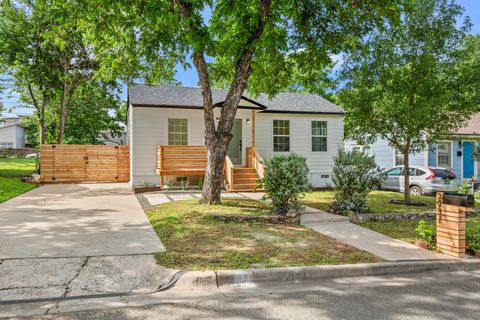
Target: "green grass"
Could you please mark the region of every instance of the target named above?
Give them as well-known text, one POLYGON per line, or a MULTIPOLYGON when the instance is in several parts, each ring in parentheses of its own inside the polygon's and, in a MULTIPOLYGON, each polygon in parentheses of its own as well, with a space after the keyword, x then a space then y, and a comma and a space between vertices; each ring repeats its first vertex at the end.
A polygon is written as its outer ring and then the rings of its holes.
POLYGON ((269 207, 264 203, 250 199, 223 199, 222 205, 211 206, 207 205, 199 205, 196 200, 177 201, 160 205, 148 211, 147 214, 153 227, 164 244, 167 251, 155 255, 159 264, 169 268, 192 270, 246 269, 253 266, 262 267, 274 267, 379 262, 379 258, 303 227, 274 224, 260 223, 233 222, 227 223, 213 220, 212 214, 229 214, 262 215, 269 214, 269 207))
POLYGON ((33 184, 21 182, 22 177, 32 174, 35 170, 35 159, 25 159, 21 158, 17 159, 4 158, 0 158, 0 203, 4 202, 23 193, 33 189, 37 186, 33 184))
MULTIPOLYGON (((367 213, 392 213, 415 212, 435 211, 435 198, 427 196, 411 196, 412 201, 424 202, 426 206, 411 206, 392 204, 387 201, 392 200, 403 200, 403 194, 397 192, 381 191, 372 191, 367 198, 367 213)), ((308 206, 322 210, 329 211, 334 195, 334 191, 314 191, 306 194, 305 198, 303 199, 303 203, 308 206)))
MULTIPOLYGON (((417 235, 415 229, 418 225, 418 221, 367 221, 359 223, 360 226, 367 228, 386 235, 396 239, 411 243, 414 243, 417 235)), ((480 217, 472 217, 467 219, 467 228, 475 224, 477 225, 480 224, 480 217)), ((433 225, 435 224, 435 220, 427 220, 427 223, 433 225)))

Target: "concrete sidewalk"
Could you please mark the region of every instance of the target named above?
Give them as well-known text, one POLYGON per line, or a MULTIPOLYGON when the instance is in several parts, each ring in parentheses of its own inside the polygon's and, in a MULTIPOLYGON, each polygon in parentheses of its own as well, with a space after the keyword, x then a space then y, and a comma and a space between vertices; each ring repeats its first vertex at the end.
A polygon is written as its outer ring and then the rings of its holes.
POLYGON ((430 260, 450 260, 455 258, 445 255, 427 250, 406 242, 391 238, 387 236, 349 222, 347 217, 332 214, 311 208, 307 208, 307 213, 302 215, 301 220, 301 224, 314 230, 320 233, 344 242, 354 247, 368 252, 388 261, 430 260))

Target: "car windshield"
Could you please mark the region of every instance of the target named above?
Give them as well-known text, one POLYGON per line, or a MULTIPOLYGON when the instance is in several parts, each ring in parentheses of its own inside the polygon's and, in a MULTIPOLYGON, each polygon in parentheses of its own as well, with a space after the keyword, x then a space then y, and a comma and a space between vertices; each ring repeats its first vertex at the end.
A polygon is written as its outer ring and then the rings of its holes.
POLYGON ((434 173, 436 177, 443 179, 456 179, 456 175, 450 171, 446 169, 431 169, 434 173))

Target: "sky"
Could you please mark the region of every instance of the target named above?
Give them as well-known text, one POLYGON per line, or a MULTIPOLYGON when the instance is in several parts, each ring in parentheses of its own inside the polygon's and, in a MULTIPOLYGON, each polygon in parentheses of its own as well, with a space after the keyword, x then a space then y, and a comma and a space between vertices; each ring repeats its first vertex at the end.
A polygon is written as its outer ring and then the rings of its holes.
MULTIPOLYGON (((465 15, 470 16, 473 26, 471 32, 473 34, 480 34, 480 0, 457 0, 457 2, 465 8, 465 15)), ((7 89, 3 94, 0 94, 0 100, 3 103, 5 111, 9 111, 9 109, 14 108, 13 113, 31 114, 32 110, 28 108, 15 108, 15 107, 19 105, 18 96, 15 92, 11 92, 7 89)), ((185 70, 179 65, 176 68, 177 73, 176 78, 183 86, 197 86, 198 82, 198 77, 196 72, 193 68, 185 70)), ((121 97, 126 100, 126 89, 124 85, 121 97)))

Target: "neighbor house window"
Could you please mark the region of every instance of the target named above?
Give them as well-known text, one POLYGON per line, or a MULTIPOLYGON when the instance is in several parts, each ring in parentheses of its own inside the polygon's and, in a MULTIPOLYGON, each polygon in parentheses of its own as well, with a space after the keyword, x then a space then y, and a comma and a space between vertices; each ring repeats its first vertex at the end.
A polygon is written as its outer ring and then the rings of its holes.
POLYGON ((290 152, 290 135, 289 124, 290 124, 289 120, 273 120, 273 144, 275 152, 290 152))
POLYGON ((168 118, 168 145, 188 145, 188 120, 186 119, 168 118))
POLYGON ((363 153, 367 155, 371 155, 371 147, 368 145, 363 146, 359 145, 355 146, 353 146, 352 149, 353 152, 363 153))
POLYGON ((442 142, 437 144, 437 166, 440 167, 451 168, 451 143, 449 142, 442 142))
POLYGON ((404 164, 404 155, 397 149, 395 149, 395 156, 394 154, 395 160, 395 166, 405 165, 404 164))
POLYGON ((311 127, 312 151, 327 151, 327 122, 325 121, 312 121, 311 123, 311 127))

